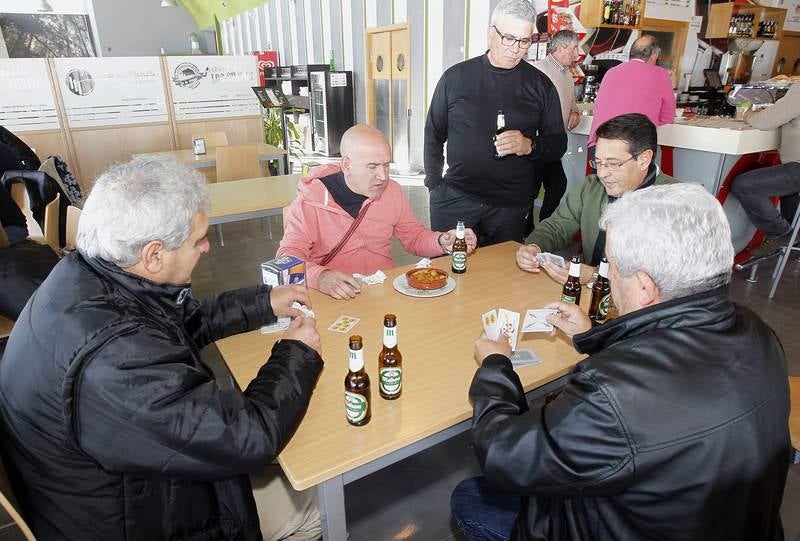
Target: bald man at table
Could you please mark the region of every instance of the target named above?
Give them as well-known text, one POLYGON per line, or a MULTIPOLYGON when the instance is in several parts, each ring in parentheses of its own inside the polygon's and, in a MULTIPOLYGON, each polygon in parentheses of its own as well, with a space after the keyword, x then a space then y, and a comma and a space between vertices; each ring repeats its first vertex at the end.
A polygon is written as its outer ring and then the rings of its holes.
MULTIPOLYGON (((342 157, 340 163, 315 167, 298 185, 298 193, 288 210, 283 238, 277 252, 278 256, 291 255, 306 261, 306 284, 336 299, 350 299, 360 292, 360 285, 352 273, 367 275, 395 266, 391 253, 393 237, 397 237, 408 252, 418 256, 435 257, 450 253, 455 237, 455 231, 433 232, 418 221, 401 186, 388 176, 392 153, 389 143, 380 131, 362 123, 345 131, 340 144, 342 157)), ((472 230, 466 229, 468 252, 474 251, 477 240, 472 230)))

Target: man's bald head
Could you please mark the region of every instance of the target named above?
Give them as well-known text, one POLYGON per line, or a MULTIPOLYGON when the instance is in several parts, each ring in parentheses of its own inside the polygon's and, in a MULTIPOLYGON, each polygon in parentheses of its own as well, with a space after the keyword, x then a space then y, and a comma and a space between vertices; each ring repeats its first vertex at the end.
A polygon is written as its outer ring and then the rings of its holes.
POLYGON ((660 49, 658 41, 656 37, 652 35, 644 34, 635 41, 630 50, 629 58, 642 60, 650 63, 655 64, 660 52, 660 49))
POLYGON ((340 143, 341 165, 345 180, 349 188, 354 192, 373 199, 378 199, 387 186, 389 179, 389 167, 392 157, 391 147, 382 132, 373 127, 363 124, 359 124, 348 129, 343 135, 340 143))
POLYGON ((340 152, 342 157, 351 156, 355 153, 364 152, 368 152, 372 149, 383 146, 387 147, 390 145, 381 131, 371 126, 364 124, 357 124, 348 129, 343 135, 340 144, 340 152))

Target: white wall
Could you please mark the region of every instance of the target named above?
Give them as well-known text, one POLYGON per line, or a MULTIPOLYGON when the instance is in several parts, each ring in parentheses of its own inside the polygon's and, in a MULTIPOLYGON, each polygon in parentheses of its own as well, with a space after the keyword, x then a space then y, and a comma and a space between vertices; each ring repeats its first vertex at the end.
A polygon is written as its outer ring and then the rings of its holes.
POLYGON ((169 54, 190 54, 189 34, 193 32, 197 33, 206 54, 216 52, 208 49, 211 43, 201 35, 194 20, 186 10, 178 7, 161 9, 159 0, 94 0, 93 5, 97 29, 99 46, 102 56, 148 56, 159 55, 162 48, 169 54))

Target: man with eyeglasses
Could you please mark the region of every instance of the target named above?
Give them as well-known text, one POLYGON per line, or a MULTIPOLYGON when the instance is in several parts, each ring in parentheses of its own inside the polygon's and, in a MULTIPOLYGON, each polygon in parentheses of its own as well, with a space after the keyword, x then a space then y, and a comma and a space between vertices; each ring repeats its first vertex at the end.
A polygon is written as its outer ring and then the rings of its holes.
POLYGON ((547 76, 523 60, 530 46, 536 12, 529 0, 501 0, 493 12, 487 33, 489 49, 484 55, 454 65, 445 72, 438 83, 430 105, 425 132, 425 183, 430 191, 430 217, 433 230, 450 230, 460 218, 477 233, 479 245, 487 245, 511 240, 522 241, 528 212, 536 195, 535 182, 537 165, 560 159, 566 149, 566 139, 558 94, 547 76), (506 129, 492 144, 498 110, 504 111, 506 129), (445 141, 447 145, 447 172, 443 175, 445 141), (495 149, 502 158, 494 160, 495 149))
POLYGON ((537 226, 530 238, 531 244, 519 248, 516 257, 518 266, 525 271, 537 273, 543 268, 551 278, 560 283, 567 282, 568 270, 551 263, 539 264, 536 255, 542 252, 551 252, 562 249, 580 232, 583 260, 581 282, 585 283, 590 279, 603 255, 605 246, 605 232, 599 228, 599 220, 604 208, 615 201, 625 193, 654 185, 668 184, 677 182, 674 178, 663 173, 653 161, 657 146, 657 127, 643 114, 631 113, 612 118, 600 126, 597 131, 596 154, 592 164, 598 173, 588 176, 582 184, 570 191, 552 215, 537 226))

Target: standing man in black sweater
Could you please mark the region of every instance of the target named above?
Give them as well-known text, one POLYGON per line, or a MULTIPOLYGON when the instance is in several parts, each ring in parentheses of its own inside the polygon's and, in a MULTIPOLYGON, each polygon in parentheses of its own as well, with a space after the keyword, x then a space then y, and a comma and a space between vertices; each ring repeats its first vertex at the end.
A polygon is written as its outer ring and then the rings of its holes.
POLYGON ((528 211, 537 194, 533 193, 537 162, 546 163, 559 159, 565 151, 567 139, 562 122, 559 95, 548 77, 522 59, 530 47, 536 13, 529 0, 501 0, 493 11, 488 32, 489 49, 486 54, 457 64, 447 70, 438 83, 428 113, 425 132, 425 184, 429 188, 431 225, 434 230, 450 230, 460 218, 477 233, 480 246, 512 240, 522 241, 528 211), (505 131, 492 143, 499 109, 505 114, 505 131), (443 175, 444 161, 443 148, 447 140, 447 173, 443 175), (494 160, 495 149, 502 158, 494 160))

